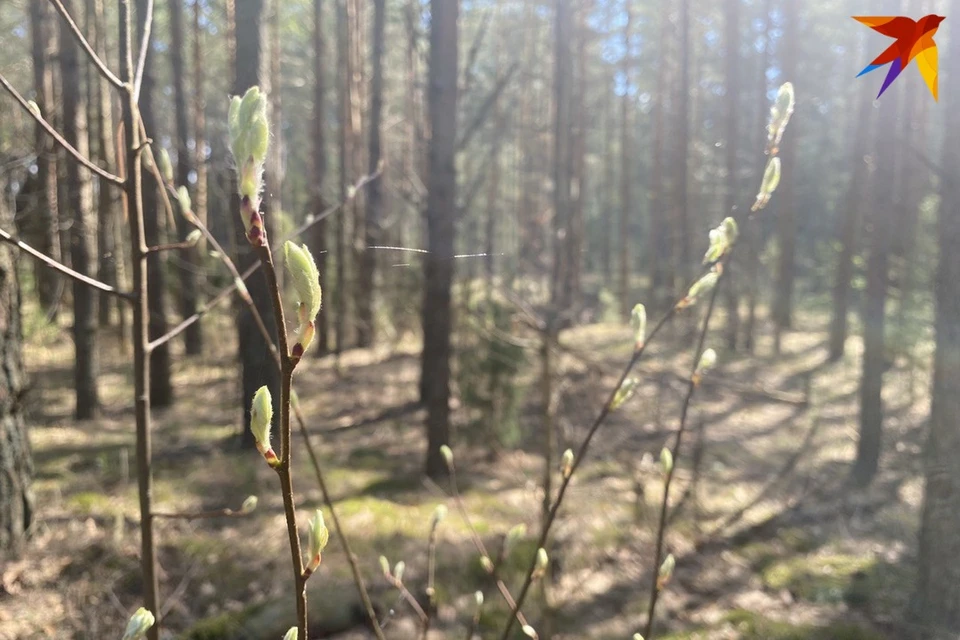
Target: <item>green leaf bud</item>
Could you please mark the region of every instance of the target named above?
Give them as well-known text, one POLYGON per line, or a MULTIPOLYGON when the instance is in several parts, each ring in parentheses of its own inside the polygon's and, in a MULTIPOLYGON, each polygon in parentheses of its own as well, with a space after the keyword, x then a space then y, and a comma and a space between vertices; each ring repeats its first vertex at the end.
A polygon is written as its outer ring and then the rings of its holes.
POLYGON ((187 187, 180 185, 177 190, 177 195, 178 203, 182 212, 192 212, 192 202, 187 187))
POLYGON ((385 576, 391 575, 390 567, 388 559, 384 556, 382 554, 379 558, 379 562, 381 570, 385 576))
POLYGON ((452 449, 447 445, 442 445, 440 448, 440 453, 449 469, 453 469, 454 459, 452 449))
POLYGON ((186 235, 185 242, 193 246, 199 243, 202 238, 202 233, 199 229, 195 229, 186 235))
POLYGON ((621 407, 633 394, 639 384, 639 380, 635 378, 626 378, 616 392, 610 406, 610 410, 614 411, 621 407))
POLYGON ((276 456, 270 445, 270 435, 271 423, 273 415, 272 399, 269 389, 265 386, 261 386, 254 395, 250 412, 250 427, 255 439, 257 447, 271 465, 275 467, 276 456))
POLYGON ((131 616, 126 627, 122 640, 138 640, 143 637, 146 633, 155 623, 155 618, 152 612, 145 608, 141 607, 131 616))
POLYGON ((762 210, 769 202, 773 193, 778 186, 781 178, 781 162, 779 158, 775 156, 770 159, 766 167, 762 181, 760 190, 757 195, 752 211, 762 210))
POLYGON ((298 631, 297 627, 291 627, 286 633, 283 638, 283 640, 298 640, 298 631))
POLYGON ((529 624, 522 625, 522 632, 527 636, 535 640, 539 638, 537 631, 529 624))
POLYGON ((672 453, 670 449, 665 446, 661 451, 660 458, 661 468, 664 476, 668 476, 673 471, 674 461, 672 453))
POLYGON ((398 582, 402 582, 405 569, 405 561, 398 561, 394 567, 393 573, 394 577, 398 582))
POLYGON ((256 509, 258 504, 258 500, 257 496, 251 495, 246 498, 242 504, 240 511, 240 513, 247 514, 252 512, 256 509))
POLYGON ((432 519, 432 527, 436 527, 446 518, 448 511, 446 505, 440 504, 435 508, 432 519))
POLYGON ((309 319, 312 323, 319 311, 322 299, 322 293, 319 281, 319 272, 313 257, 306 245, 299 246, 288 240, 284 245, 284 252, 286 268, 291 277, 292 282, 300 303, 306 306, 309 319))
POLYGON ((562 455, 561 462, 561 473, 564 479, 569 478, 572 473, 574 460, 574 452, 570 449, 566 449, 562 455))
POLYGON ((678 305, 679 308, 684 308, 695 303, 699 297, 713 290, 719 279, 719 273, 715 270, 711 270, 692 285, 688 291, 687 295, 678 305))
POLYGON ((29 110, 38 118, 42 118, 42 114, 39 105, 33 100, 29 100, 27 103, 29 110))
POLYGON ((657 588, 660 589, 668 583, 674 572, 676 561, 673 554, 668 554, 662 563, 658 571, 657 588))
POLYGON ((171 160, 169 154, 166 149, 161 147, 159 150, 157 164, 162 177, 168 183, 173 183, 173 170, 171 160))
POLYGON ((635 342, 635 348, 639 348, 643 346, 646 337, 647 317, 645 305, 637 303, 634 307, 631 313, 631 327, 633 331, 635 342))

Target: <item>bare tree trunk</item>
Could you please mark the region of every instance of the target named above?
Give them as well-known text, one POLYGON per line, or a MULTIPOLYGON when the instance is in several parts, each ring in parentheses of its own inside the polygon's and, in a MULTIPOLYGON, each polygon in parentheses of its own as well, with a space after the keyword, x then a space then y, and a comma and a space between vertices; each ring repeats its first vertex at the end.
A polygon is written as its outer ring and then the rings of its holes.
MULTIPOLYGON (((275 398, 279 396, 279 372, 272 355, 246 305, 240 305, 238 309, 238 347, 242 370, 242 405, 244 409, 244 428, 240 439, 244 447, 255 447, 255 442, 249 428, 250 418, 249 411, 254 393, 262 386, 267 386, 275 398)), ((263 28, 264 6, 263 0, 244 0, 236 4, 235 23, 236 47, 236 75, 233 87, 233 93, 242 95, 249 87, 260 85, 263 78, 263 28)), ((261 274, 248 280, 247 288, 271 336, 276 336, 276 321, 266 278, 261 274)), ((234 224, 238 256, 237 265, 241 272, 259 260, 245 236, 243 224, 234 224)), ((240 212, 240 200, 234 187, 231 196, 231 212, 240 212)), ((272 216, 265 216, 268 238, 273 237, 276 227, 272 216)))
MULTIPOLYGON (((939 232, 940 257, 936 280, 936 341, 929 434, 923 461, 926 482, 921 517, 919 544, 918 578, 909 613, 922 638, 947 640, 960 634, 960 555, 956 554, 960 524, 960 467, 956 462, 960 453, 960 432, 957 428, 957 418, 960 414, 960 313, 960 210, 960 186, 955 179, 940 181, 939 232)), ((960 68, 960 44, 957 40, 958 29, 950 28, 947 49, 941 57, 944 68, 954 70, 948 82, 940 83, 941 105, 945 120, 942 166, 945 175, 960 176, 960 88, 956 83, 956 70, 960 68)))
POLYGON ((551 283, 551 301, 555 310, 559 312, 567 311, 570 305, 569 274, 569 252, 567 245, 571 240, 571 129, 572 63, 570 49, 572 30, 571 8, 568 0, 557 0, 556 7, 554 40, 555 52, 554 95, 553 204, 554 208, 553 225, 553 265, 551 283))
POLYGON ((455 156, 457 132, 458 70, 458 26, 459 0, 431 0, 430 58, 428 91, 431 132, 430 140, 428 201, 426 214, 429 252, 424 258, 425 286, 422 314, 424 344, 422 357, 421 388, 425 392, 427 449, 425 470, 429 477, 438 477, 447 473, 440 447, 449 443, 450 430, 449 426, 450 370, 452 318, 451 289, 453 280, 457 191, 455 156))
POLYGON ((670 278, 671 246, 670 224, 666 214, 664 167, 665 108, 667 96, 667 71, 670 58, 668 49, 670 25, 668 5, 663 5, 660 12, 660 26, 656 80, 656 86, 653 97, 653 136, 650 184, 649 188, 650 226, 648 252, 650 286, 648 296, 652 312, 664 308, 672 294, 667 287, 670 278))
MULTIPOLYGON (((365 248, 360 266, 360 285, 362 293, 360 299, 363 303, 359 310, 360 319, 358 343, 362 346, 369 346, 375 339, 374 309, 376 305, 377 288, 376 253, 370 247, 379 244, 383 214, 383 180, 374 180, 367 190, 367 201, 365 227, 365 248)), ((369 173, 374 173, 378 168, 382 160, 382 122, 384 83, 383 67, 385 30, 385 0, 374 0, 374 15, 372 39, 372 66, 369 143, 369 173)))
MULTIPOLYGON (((362 152, 363 126, 363 85, 364 70, 363 61, 362 6, 359 0, 347 0, 348 78, 349 117, 351 122, 350 133, 352 137, 349 147, 350 155, 348 159, 350 180, 355 182, 364 172, 362 152)), ((351 282, 356 308, 356 329, 357 347, 367 347, 371 343, 373 324, 372 292, 365 290, 362 285, 362 273, 366 242, 366 202, 362 193, 352 200, 350 210, 352 214, 351 255, 355 270, 351 282)))
MULTIPOLYGON (((26 426, 24 422, 22 397, 26 380, 22 356, 22 334, 20 308, 20 292, 17 278, 16 249, 5 244, 0 250, 0 364, 0 475, 0 552, 9 551, 18 552, 33 522, 34 500, 32 488, 33 466, 26 426)), ((0 225, 9 229, 13 217, 6 207, 5 199, 0 196, 0 225)), ((5 185, 0 184, 0 193, 5 191, 5 185)))
POLYGON ((579 6, 575 5, 577 10, 577 69, 576 110, 575 119, 576 125, 572 153, 572 207, 568 247, 568 287, 570 291, 570 302, 574 310, 579 309, 582 283, 583 261, 583 250, 585 239, 585 208, 587 189, 587 170, 586 155, 587 151, 588 113, 586 102, 589 88, 587 66, 587 56, 590 33, 587 23, 587 17, 593 6, 592 0, 584 0, 579 6))
MULTIPOLYGON (((629 91, 624 91, 621 101, 621 174, 620 178, 621 202, 618 231, 619 277, 619 289, 618 294, 621 319, 627 318, 633 306, 630 290, 629 223, 633 213, 633 204, 632 183, 633 179, 631 159, 634 152, 632 145, 632 127, 629 108, 630 102, 629 91)), ((626 85, 630 84, 631 66, 632 5, 631 0, 626 0, 625 5, 626 20, 624 25, 622 71, 626 85)))
POLYGON ((868 168, 866 155, 870 135, 872 112, 872 87, 864 82, 859 91, 856 129, 853 147, 853 170, 848 189, 845 206, 840 214, 840 227, 839 232, 841 247, 832 294, 833 308, 829 338, 829 357, 832 362, 838 360, 843 356, 848 330, 848 315, 850 287, 853 273, 853 258, 856 252, 856 242, 862 206, 867 197, 868 168))
MULTIPOLYGON (((55 260, 60 261, 61 251, 58 216, 57 169, 56 162, 57 152, 55 143, 38 123, 34 129, 38 173, 39 193, 37 200, 37 220, 36 249, 55 260)), ((56 32, 51 16, 48 0, 30 0, 30 15, 34 80, 37 103, 42 113, 50 117, 54 109, 54 75, 52 69, 57 47, 56 32)), ((56 272, 38 264, 35 274, 41 308, 48 313, 55 313, 61 281, 56 272)))
MULTIPOLYGON (((323 0, 314 0, 314 41, 313 69, 314 73, 313 136, 313 189, 312 200, 314 215, 320 215, 327 206, 322 192, 327 170, 325 106, 325 94, 326 90, 324 69, 326 60, 323 29, 324 22, 323 9, 323 0)), ((328 284, 327 265, 327 222, 323 220, 316 224, 311 235, 311 247, 319 268, 321 289, 326 293, 328 284)), ((329 314, 325 304, 320 311, 317 322, 318 353, 323 354, 329 352, 329 314)))
MULTIPOLYGON (((726 11, 725 57, 726 92, 725 98, 726 158, 726 191, 724 216, 734 215, 737 204, 738 189, 737 170, 738 166, 737 153, 739 139, 738 134, 738 101, 740 97, 740 88, 739 69, 741 65, 739 48, 741 44, 740 29, 740 0, 728 0, 726 11)), ((739 328, 739 296, 737 288, 738 282, 730 277, 731 266, 740 267, 735 259, 726 261, 727 285, 725 289, 726 315, 725 337, 728 349, 733 350, 737 348, 739 328)))
MULTIPOLYGON (((796 178, 795 163, 797 132, 794 126, 793 134, 785 139, 780 152, 783 177, 779 186, 777 198, 777 209, 779 248, 779 257, 773 308, 773 318, 775 326, 775 349, 779 354, 781 333, 791 327, 792 317, 797 224, 794 188, 796 178)), ((799 0, 783 0, 782 12, 784 29, 783 42, 784 49, 781 61, 783 79, 797 85, 801 78, 797 77, 797 66, 800 53, 799 30, 800 15, 799 0)))
POLYGON ((677 190, 676 231, 674 238, 677 249, 677 260, 675 279, 679 279, 679 288, 685 287, 689 281, 689 273, 691 268, 690 231, 690 224, 688 206, 688 160, 690 148, 689 122, 690 118, 690 40, 690 0, 679 0, 679 32, 680 64, 678 103, 675 111, 678 124, 677 140, 679 150, 676 161, 677 190))
MULTIPOLYGON (((337 8, 337 60, 339 92, 339 163, 340 195, 341 201, 346 200, 350 180, 352 152, 351 145, 353 140, 350 101, 351 72, 349 68, 351 58, 349 51, 347 6, 350 0, 339 0, 337 8)), ((338 368, 341 354, 346 342, 346 320, 348 313, 349 298, 347 294, 346 269, 347 255, 347 227, 348 211, 345 209, 336 216, 336 239, 337 251, 336 274, 335 325, 336 342, 335 347, 335 355, 338 368)))
MULTIPOLYGON (((501 173, 502 139, 506 123, 503 114, 501 95, 496 95, 492 109, 491 171, 488 186, 486 209, 484 259, 486 300, 489 305, 492 300, 497 269, 496 249, 500 246, 498 241, 501 173)), ((494 55, 496 74, 498 81, 502 72, 502 54, 506 44, 502 35, 497 42, 497 49, 494 55)), ((497 1, 498 16, 502 2, 497 1)))
MULTIPOLYGON (((96 345, 96 297, 94 290, 75 280, 73 287, 74 311, 73 334, 76 352, 75 364, 76 416, 79 420, 95 418, 99 405, 97 378, 98 372, 98 353, 96 345)), ((89 174, 75 162, 66 162, 67 198, 66 206, 72 215, 70 243, 72 269, 86 275, 94 274, 93 261, 96 254, 96 226, 92 212, 92 193, 89 174)), ((87 122, 86 110, 80 85, 81 76, 78 61, 78 46, 68 27, 60 23, 60 55, 63 110, 63 137, 83 155, 88 156, 87 122)), ((66 0, 63 5, 70 11, 72 0, 66 0)))
MULTIPOLYGON (((149 301, 149 339, 153 340, 167 332, 165 293, 165 275, 160 253, 152 252, 147 257, 147 275, 152 291, 149 301)), ((150 388, 151 404, 156 407, 167 407, 173 404, 173 393, 170 376, 170 357, 168 343, 150 352, 150 388)), ((148 246, 160 245, 160 211, 157 192, 159 186, 149 179, 143 190, 144 232, 148 246)), ((157 132, 153 110, 153 93, 154 87, 152 46, 148 48, 143 72, 139 104, 143 124, 149 134, 155 136, 157 132)), ((138 38, 143 38, 145 19, 150 3, 146 0, 136 0, 138 23, 138 38)))
MULTIPOLYGON (((186 88, 186 74, 183 57, 186 51, 184 33, 182 0, 168 0, 171 41, 170 54, 174 100, 177 157, 176 168, 176 184, 187 188, 192 168, 192 159, 188 144, 190 136, 186 88)), ((180 251, 180 258, 185 264, 179 268, 181 289, 180 294, 181 314, 186 318, 195 314, 198 306, 198 291, 196 274, 199 270, 198 254, 194 247, 180 251)), ((201 323, 197 322, 189 326, 184 333, 185 351, 187 355, 201 355, 203 346, 201 323)), ((180 241, 184 241, 191 228, 184 216, 177 216, 176 219, 180 241)))

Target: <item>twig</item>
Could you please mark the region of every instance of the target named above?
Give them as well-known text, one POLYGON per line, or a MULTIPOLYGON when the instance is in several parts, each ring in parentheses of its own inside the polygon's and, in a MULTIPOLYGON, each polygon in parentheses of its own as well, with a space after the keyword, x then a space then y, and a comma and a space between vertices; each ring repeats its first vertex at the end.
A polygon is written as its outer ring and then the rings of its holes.
POLYGON ((154 0, 147 0, 146 12, 142 34, 133 87, 133 92, 134 100, 138 102, 147 58, 154 14, 154 0))
POLYGON ((92 63, 96 66, 101 75, 116 88, 122 89, 124 85, 122 81, 112 72, 101 58, 96 53, 60 0, 50 0, 50 1, 63 18, 92 63))
POLYGON ((652 572, 652 579, 647 621, 644 634, 645 638, 652 639, 655 609, 661 587, 659 583, 659 571, 662 561, 663 544, 666 530, 669 504, 669 491, 674 477, 683 437, 685 432, 689 407, 693 396, 699 385, 696 372, 700 361, 718 293, 725 273, 721 268, 718 280, 711 294, 696 347, 686 393, 683 400, 680 417, 679 427, 676 432, 671 450, 674 463, 667 471, 660 511, 652 572))
POLYGON ((128 300, 134 300, 134 294, 120 290, 107 284, 78 272, 49 257, 8 233, 0 228, 0 241, 13 245, 53 269, 71 278, 100 291, 128 300))
POLYGON ((417 615, 420 620, 422 627, 429 624, 429 618, 422 607, 413 595, 402 582, 390 574, 384 574, 386 579, 393 587, 397 589, 402 598, 407 601, 410 606, 417 615))
POLYGON ((2 74, 0 74, 0 84, 20 105, 53 139, 83 166, 110 183, 119 186, 124 186, 124 180, 112 173, 103 169, 82 154, 68 142, 37 112, 30 105, 2 74))
POLYGON ((150 247, 147 248, 147 252, 150 253, 193 248, 196 246, 196 242, 192 241, 183 241, 181 242, 164 244, 150 247))

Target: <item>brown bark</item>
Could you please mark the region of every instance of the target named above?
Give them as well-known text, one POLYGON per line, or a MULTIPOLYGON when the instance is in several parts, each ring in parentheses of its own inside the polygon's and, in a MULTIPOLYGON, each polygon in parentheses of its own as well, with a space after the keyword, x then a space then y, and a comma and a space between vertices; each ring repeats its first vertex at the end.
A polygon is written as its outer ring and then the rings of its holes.
MULTIPOLYGON (((347 46, 348 117, 350 122, 348 133, 351 137, 348 147, 348 184, 360 178, 365 170, 362 151, 363 125, 362 116, 364 101, 363 91, 364 87, 364 54, 362 28, 362 6, 359 0, 346 0, 347 46)), ((370 346, 373 329, 373 304, 371 292, 364 289, 363 282, 364 257, 366 244, 366 200, 361 194, 352 200, 349 210, 351 215, 350 252, 355 271, 351 282, 352 294, 356 308, 356 344, 361 347, 370 346)))
MULTIPOLYGON (((98 371, 98 355, 96 345, 96 293, 84 284, 74 281, 73 287, 74 311, 73 334, 75 346, 75 369, 76 415, 77 419, 92 419, 96 414, 99 404, 97 379, 98 371)), ((94 273, 93 265, 96 252, 96 225, 92 210, 93 198, 89 174, 76 163, 69 160, 66 164, 67 208, 71 214, 70 239, 71 267, 86 276, 94 273)), ((67 26, 60 23, 60 53, 63 113, 63 137, 83 155, 88 156, 87 115, 80 83, 81 79, 76 40, 67 26)), ((70 11, 72 2, 68 0, 63 4, 70 11)))
MULTIPOLYGON (((314 0, 314 41, 314 61, 313 70, 314 74, 313 135, 313 186, 312 203, 314 215, 320 215, 327 205, 322 193, 327 170, 325 106, 325 96, 326 90, 324 69, 326 60, 325 45, 323 30, 324 25, 323 0, 314 0)), ((328 284, 327 265, 327 222, 323 220, 316 224, 310 238, 311 248, 319 269, 321 290, 326 292, 328 284)), ((317 331, 318 353, 325 354, 329 349, 329 314, 325 304, 321 308, 317 321, 317 331)))
POLYGON ((426 216, 429 253, 424 258, 425 283, 422 312, 423 342, 421 386, 427 411, 426 423, 427 451, 425 470, 430 477, 439 477, 447 472, 439 447, 449 444, 450 430, 449 421, 450 373, 452 316, 451 291, 454 273, 455 220, 456 212, 456 180, 455 151, 457 135, 458 67, 458 26, 459 0, 431 0, 430 58, 428 80, 428 94, 430 125, 429 180, 426 216))
MULTIPOLYGON (((33 466, 26 426, 24 422, 22 397, 25 390, 26 377, 22 357, 22 329, 20 311, 20 292, 17 278, 16 251, 14 247, 4 244, 0 249, 0 364, 0 466, 0 552, 18 552, 33 521, 34 501, 32 489, 33 466)), ((0 198, 0 226, 9 229, 13 218, 12 212, 6 210, 5 198, 0 198)), ((0 191, 4 191, 4 185, 0 184, 0 191)))
MULTIPOLYGON (((39 251, 55 260, 61 260, 61 247, 58 227, 57 152, 54 142, 38 123, 34 129, 37 169, 38 195, 36 203, 37 228, 31 239, 39 251)), ((50 117, 54 107, 54 76, 52 68, 57 49, 56 30, 48 0, 30 0, 30 16, 34 81, 36 96, 35 100, 42 113, 50 117)), ((61 280, 54 271, 38 265, 35 274, 40 303, 45 312, 53 313, 56 307, 61 280)))
MULTIPOLYGON (((171 63, 176 131, 176 169, 175 180, 177 186, 188 187, 193 164, 188 144, 190 136, 186 88, 186 72, 184 66, 185 45, 182 0, 168 0, 168 9, 171 39, 170 56, 171 63)), ((179 268, 180 282, 180 303, 182 316, 186 318, 195 314, 198 306, 198 291, 196 274, 199 270, 198 254, 195 248, 181 250, 180 257, 184 265, 179 268)), ((186 355, 200 355, 204 344, 200 322, 189 325, 183 335, 186 355)), ((192 229, 183 215, 175 217, 179 239, 183 242, 192 229)))

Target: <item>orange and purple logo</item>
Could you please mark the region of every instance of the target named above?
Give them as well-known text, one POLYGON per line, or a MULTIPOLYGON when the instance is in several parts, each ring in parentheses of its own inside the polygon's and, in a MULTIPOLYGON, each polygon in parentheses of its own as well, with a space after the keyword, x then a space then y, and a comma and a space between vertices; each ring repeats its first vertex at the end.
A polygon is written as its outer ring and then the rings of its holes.
POLYGON ((938 100, 938 61, 937 46, 933 38, 945 17, 930 14, 916 21, 906 17, 852 17, 856 20, 884 35, 897 40, 861 71, 857 78, 887 64, 891 65, 877 98, 881 96, 912 60, 916 59, 921 73, 935 100, 938 100))

